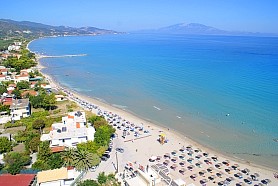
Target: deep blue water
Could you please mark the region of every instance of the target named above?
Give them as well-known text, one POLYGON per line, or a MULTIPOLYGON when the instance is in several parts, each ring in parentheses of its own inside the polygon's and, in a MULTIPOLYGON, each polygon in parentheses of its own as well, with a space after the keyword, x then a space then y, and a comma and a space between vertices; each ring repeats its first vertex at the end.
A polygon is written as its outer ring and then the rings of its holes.
POLYGON ((32 51, 49 55, 82 54, 88 54, 87 56, 66 58, 42 58, 42 64, 48 67, 45 72, 55 77, 61 84, 91 97, 98 98, 108 103, 130 111, 144 118, 149 119, 159 124, 176 130, 207 146, 225 153, 251 161, 278 168, 278 143, 273 140, 278 137, 278 38, 256 37, 206 36, 160 35, 137 34, 90 36, 46 38, 32 42, 29 47, 32 51))

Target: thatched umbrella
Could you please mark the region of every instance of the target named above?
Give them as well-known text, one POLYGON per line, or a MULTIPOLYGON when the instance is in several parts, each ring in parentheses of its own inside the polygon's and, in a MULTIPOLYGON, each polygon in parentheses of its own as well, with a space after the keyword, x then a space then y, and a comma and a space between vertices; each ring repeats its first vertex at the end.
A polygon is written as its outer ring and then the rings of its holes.
POLYGON ((219 157, 215 156, 210 157, 212 158, 212 160, 216 162, 217 160, 218 162, 218 158, 219 157))
POLYGON ((217 171, 216 176, 221 178, 223 174, 222 172, 218 172, 217 171))
POLYGON ((248 178, 245 178, 244 181, 245 182, 249 184, 253 183, 252 182, 252 180, 249 176, 248 178))
POLYGON ((186 149, 183 147, 178 150, 183 153, 184 153, 186 149))
POLYGON ((187 161, 190 163, 192 163, 192 162, 194 159, 193 158, 189 158, 187 161))
POLYGON ((246 169, 241 170, 241 172, 248 175, 250 171, 248 168, 244 168, 246 169))
POLYGON ((232 168, 229 167, 225 169, 226 172, 230 174, 232 169, 232 168))
POLYGON ((223 183, 225 182, 221 181, 217 183, 219 184, 217 185, 221 186, 225 184, 223 183))
POLYGON ((238 164, 237 164, 235 164, 231 166, 235 171, 239 166, 238 164))
POLYGON ((236 183, 236 186, 243 186, 245 184, 242 182, 238 182, 240 183, 236 183))
POLYGON ((239 172, 235 174, 234 175, 234 176, 241 179, 243 175, 241 175, 243 174, 239 172))

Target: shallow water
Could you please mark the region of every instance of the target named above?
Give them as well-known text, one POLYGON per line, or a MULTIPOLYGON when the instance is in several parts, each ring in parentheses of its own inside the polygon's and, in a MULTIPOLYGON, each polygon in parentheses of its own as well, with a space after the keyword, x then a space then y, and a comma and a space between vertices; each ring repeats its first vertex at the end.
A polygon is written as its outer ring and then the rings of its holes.
POLYGON ((41 60, 42 64, 48 67, 45 72, 53 76, 63 85, 89 96, 100 99, 117 107, 128 110, 144 118, 181 132, 204 145, 225 153, 274 168, 278 168, 278 143, 272 139, 278 138, 278 42, 278 38, 209 36, 154 35, 142 34, 127 34, 125 35, 89 36, 71 37, 45 38, 31 42, 29 47, 32 51, 49 55, 82 54, 87 54, 87 56, 62 58, 45 58, 41 60))

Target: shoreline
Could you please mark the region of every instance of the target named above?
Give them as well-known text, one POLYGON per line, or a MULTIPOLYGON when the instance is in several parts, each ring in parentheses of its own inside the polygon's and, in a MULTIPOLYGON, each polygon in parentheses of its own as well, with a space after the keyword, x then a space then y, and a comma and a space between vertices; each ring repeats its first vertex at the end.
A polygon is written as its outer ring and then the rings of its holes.
MULTIPOLYGON (((250 167, 256 170, 266 172, 267 175, 271 176, 271 179, 274 180, 273 176, 269 174, 272 174, 278 171, 274 169, 266 166, 248 162, 248 160, 243 160, 236 157, 230 156, 224 153, 208 147, 199 143, 179 132, 167 127, 160 125, 153 121, 145 119, 141 117, 130 111, 116 107, 108 103, 103 102, 95 98, 89 97, 78 92, 70 89, 60 84, 55 78, 48 74, 42 73, 41 69, 46 68, 41 63, 39 59, 44 58, 38 54, 36 54, 37 64, 38 62, 37 68, 46 78, 52 86, 58 90, 66 90, 72 93, 76 97, 98 106, 101 110, 105 110, 119 115, 124 118, 128 118, 132 121, 139 121, 145 125, 151 126, 151 128, 154 128, 160 131, 164 131, 171 134, 168 134, 182 140, 179 144, 185 143, 192 144, 197 147, 206 151, 216 155, 225 159, 228 159, 241 164, 245 167, 250 167)), ((27 44, 27 49, 30 51, 28 47, 30 43, 34 41, 34 39, 27 44)), ((75 100, 69 99, 73 101, 75 100)))

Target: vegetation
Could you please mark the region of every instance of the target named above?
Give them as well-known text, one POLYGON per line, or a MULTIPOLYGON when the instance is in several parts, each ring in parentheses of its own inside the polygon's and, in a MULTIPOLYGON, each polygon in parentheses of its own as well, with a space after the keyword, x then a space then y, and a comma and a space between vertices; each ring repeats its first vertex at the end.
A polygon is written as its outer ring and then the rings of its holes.
POLYGON ((95 154, 94 154, 82 149, 68 149, 67 151, 63 152, 62 157, 63 162, 64 160, 64 166, 74 166, 77 170, 81 171, 85 170, 86 171, 90 169, 90 168, 99 164, 100 160, 100 158, 95 154))
POLYGON ((110 174, 106 176, 104 172, 103 172, 99 173, 99 174, 97 178, 97 181, 93 180, 86 180, 78 183, 77 186, 119 186, 121 185, 120 182, 117 181, 117 179, 115 179, 115 175, 114 174, 110 174))
POLYGON ((0 104, 0 112, 8 112, 6 113, 10 114, 10 106, 8 105, 4 105, 0 104))
POLYGON ((54 93, 48 94, 45 92, 40 92, 39 95, 35 96, 31 96, 29 97, 31 104, 34 108, 43 108, 47 110, 51 110, 55 108, 56 100, 55 95, 54 93))
POLYGON ((23 167, 24 166, 30 164, 31 160, 31 158, 27 154, 15 152, 9 152, 8 154, 4 155, 5 168, 8 172, 9 173, 13 175, 18 174, 23 167))
POLYGON ((12 142, 6 137, 0 137, 0 154, 7 152, 10 152, 12 149, 12 142))
POLYGON ((18 90, 27 89, 31 88, 30 87, 29 82, 27 81, 21 81, 16 84, 18 90))

